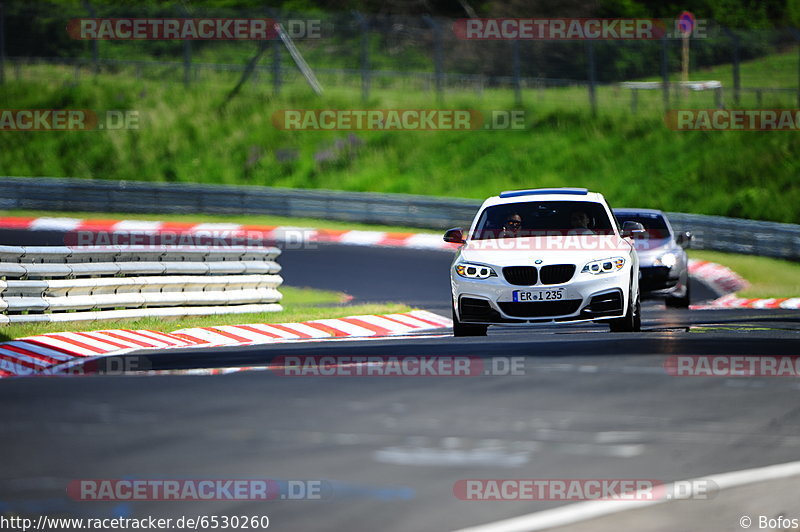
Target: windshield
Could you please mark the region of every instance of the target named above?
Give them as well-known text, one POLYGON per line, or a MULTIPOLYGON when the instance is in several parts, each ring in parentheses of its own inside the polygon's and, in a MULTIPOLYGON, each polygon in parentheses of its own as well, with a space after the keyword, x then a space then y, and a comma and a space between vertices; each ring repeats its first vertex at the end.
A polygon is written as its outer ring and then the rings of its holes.
POLYGON ((619 222, 620 226, 627 221, 637 222, 642 224, 646 232, 647 238, 652 239, 665 239, 670 238, 670 232, 665 219, 663 215, 656 213, 636 213, 634 214, 616 214, 615 216, 619 222))
POLYGON ((491 206, 483 211, 472 237, 476 240, 533 236, 566 235, 608 235, 613 234, 613 227, 603 204, 595 202, 577 201, 533 201, 491 206))

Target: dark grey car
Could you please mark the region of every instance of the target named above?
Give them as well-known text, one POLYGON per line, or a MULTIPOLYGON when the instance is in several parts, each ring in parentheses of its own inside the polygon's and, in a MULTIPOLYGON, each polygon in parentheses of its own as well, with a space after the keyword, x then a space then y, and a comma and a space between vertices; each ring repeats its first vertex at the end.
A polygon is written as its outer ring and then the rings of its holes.
POLYGON ((639 222, 644 226, 645 234, 635 240, 635 246, 639 257, 641 274, 640 287, 642 294, 654 297, 664 297, 666 306, 687 308, 690 302, 690 295, 687 254, 684 249, 691 240, 691 233, 687 232, 675 233, 664 213, 658 210, 625 208, 612 210, 620 226, 627 221, 639 222))

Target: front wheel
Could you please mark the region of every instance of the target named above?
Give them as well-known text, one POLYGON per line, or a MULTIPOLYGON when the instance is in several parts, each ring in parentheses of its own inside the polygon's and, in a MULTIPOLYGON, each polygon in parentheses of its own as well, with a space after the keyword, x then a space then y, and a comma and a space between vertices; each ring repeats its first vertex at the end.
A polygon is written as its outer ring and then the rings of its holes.
POLYGON ((454 337, 483 336, 487 336, 488 325, 472 324, 466 324, 459 322, 454 306, 452 311, 453 331, 454 337))
POLYGON ((634 302, 632 297, 628 309, 624 317, 612 320, 609 323, 611 332, 637 332, 641 330, 641 305, 639 292, 637 294, 634 302))

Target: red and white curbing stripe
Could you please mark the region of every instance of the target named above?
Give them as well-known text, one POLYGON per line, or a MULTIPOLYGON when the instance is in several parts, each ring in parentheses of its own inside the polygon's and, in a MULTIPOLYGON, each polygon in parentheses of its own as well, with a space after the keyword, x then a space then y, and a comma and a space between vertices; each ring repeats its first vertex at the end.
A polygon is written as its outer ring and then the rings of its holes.
POLYGON ((720 295, 724 295, 733 293, 748 287, 749 283, 735 272, 722 265, 707 261, 694 259, 690 259, 688 266, 689 274, 707 284, 720 295))
POLYGON ((722 295, 715 300, 705 305, 691 305, 691 309, 728 309, 739 308, 762 309, 800 309, 800 298, 745 298, 737 297, 735 292, 745 289, 750 286, 748 282, 729 268, 712 262, 690 259, 689 264, 689 271, 690 275, 700 280, 722 295))
POLYGON ((739 308, 762 309, 800 309, 800 298, 742 298, 738 297, 734 294, 730 294, 721 297, 715 300, 708 305, 702 306, 694 306, 691 308, 712 308, 716 309, 723 308, 739 308))
POLYGON ((107 220, 49 217, 15 217, 0 217, 0 228, 24 230, 44 230, 68 233, 106 233, 110 235, 158 235, 199 236, 223 239, 238 239, 255 238, 278 242, 287 242, 295 245, 307 242, 323 242, 370 246, 399 247, 422 249, 455 250, 459 245, 444 242, 440 234, 430 233, 411 233, 353 230, 318 229, 305 227, 252 225, 229 223, 207 223, 167 222, 136 220, 107 220))
MULTIPOLYGON (((72 367, 100 357, 124 354, 147 349, 167 349, 189 347, 220 347, 300 341, 320 341, 326 339, 348 339, 404 336, 413 333, 451 327, 452 320, 427 311, 418 310, 405 313, 381 315, 362 315, 333 319, 324 319, 298 323, 237 325, 183 329, 169 333, 146 330, 111 330, 53 333, 22 338, 0 344, 0 377, 58 373, 67 372, 72 367)), ((230 368, 221 372, 231 372, 230 368)))

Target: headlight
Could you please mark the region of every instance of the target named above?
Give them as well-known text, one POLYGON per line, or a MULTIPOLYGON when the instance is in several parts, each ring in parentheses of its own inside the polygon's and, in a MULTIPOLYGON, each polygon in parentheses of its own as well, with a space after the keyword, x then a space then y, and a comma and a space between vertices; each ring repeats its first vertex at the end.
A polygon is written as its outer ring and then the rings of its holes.
POLYGON ((590 262, 585 265, 581 273, 589 273, 594 274, 609 273, 619 271, 625 265, 625 259, 621 257, 615 257, 611 258, 593 261, 590 262))
POLYGON ((671 268, 675 266, 677 262, 677 257, 674 253, 666 253, 658 257, 654 262, 655 265, 660 266, 665 266, 671 268))
POLYGON ((497 275, 493 269, 485 265, 469 263, 458 263, 455 268, 458 275, 466 278, 477 279, 485 279, 497 275))

